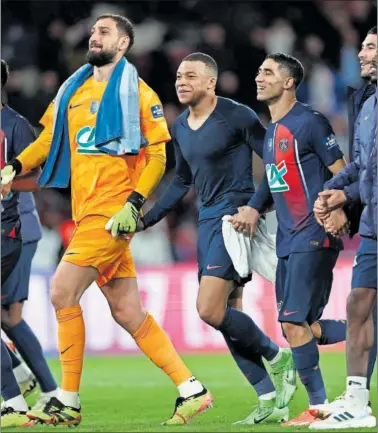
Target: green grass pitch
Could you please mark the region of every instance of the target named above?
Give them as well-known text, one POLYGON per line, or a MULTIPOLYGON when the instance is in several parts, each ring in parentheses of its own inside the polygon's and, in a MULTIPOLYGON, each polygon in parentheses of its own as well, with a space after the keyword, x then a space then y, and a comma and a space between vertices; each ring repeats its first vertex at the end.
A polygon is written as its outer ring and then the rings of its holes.
MULTIPOLYGON (((196 418, 188 426, 174 427, 163 427, 159 424, 171 416, 177 391, 168 378, 146 358, 139 356, 98 358, 94 357, 86 357, 80 395, 82 406, 83 421, 78 428, 70 429, 63 427, 39 426, 34 428, 10 429, 6 431, 21 431, 30 432, 34 431, 107 432, 161 432, 170 431, 199 432, 225 432, 254 431, 258 432, 295 431, 291 429, 284 429, 276 425, 268 424, 240 427, 231 424, 247 416, 256 402, 255 394, 234 363, 230 355, 192 355, 183 357, 198 379, 204 382, 214 396, 214 408, 196 418)), ((333 399, 345 390, 345 353, 321 353, 321 365, 329 398, 333 399)), ((296 416, 307 407, 307 399, 304 388, 300 385, 290 406, 290 416, 296 416)), ((372 381, 372 407, 376 408, 376 373, 372 381)), ((58 360, 52 360, 51 365, 58 379, 61 376, 58 360)), ((28 401, 32 403, 35 397, 31 396, 28 401)), ((298 430, 308 430, 306 427, 298 430)))

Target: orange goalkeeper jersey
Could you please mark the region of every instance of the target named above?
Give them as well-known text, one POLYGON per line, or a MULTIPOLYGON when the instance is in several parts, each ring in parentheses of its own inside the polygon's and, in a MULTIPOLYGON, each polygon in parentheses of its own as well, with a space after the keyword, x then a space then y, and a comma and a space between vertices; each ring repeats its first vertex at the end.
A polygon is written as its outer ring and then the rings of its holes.
MULTIPOLYGON (((71 157, 71 176, 72 208, 73 220, 77 222, 90 215, 100 215, 111 218, 126 202, 127 197, 134 189, 146 196, 143 185, 139 188, 138 182, 145 167, 149 154, 157 154, 165 165, 165 144, 170 138, 166 122, 162 112, 161 103, 157 95, 142 79, 139 83, 140 121, 142 133, 150 144, 136 156, 116 156, 108 155, 98 150, 94 145, 97 113, 107 82, 97 82, 91 77, 79 88, 70 100, 67 111, 71 157)), ((53 117, 53 105, 51 103, 40 122, 45 128, 38 139, 31 145, 28 153, 21 154, 19 158, 25 168, 29 169, 45 160, 51 144, 53 117)))

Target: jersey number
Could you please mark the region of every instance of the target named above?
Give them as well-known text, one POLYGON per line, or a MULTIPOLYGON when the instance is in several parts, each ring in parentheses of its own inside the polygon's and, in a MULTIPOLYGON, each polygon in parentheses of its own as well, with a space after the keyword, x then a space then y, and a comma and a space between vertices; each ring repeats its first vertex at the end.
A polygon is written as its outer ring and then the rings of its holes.
POLYGON ((269 185, 271 192, 282 192, 289 191, 290 187, 286 182, 284 178, 287 172, 287 169, 285 161, 281 161, 278 165, 274 164, 266 164, 266 173, 269 185))

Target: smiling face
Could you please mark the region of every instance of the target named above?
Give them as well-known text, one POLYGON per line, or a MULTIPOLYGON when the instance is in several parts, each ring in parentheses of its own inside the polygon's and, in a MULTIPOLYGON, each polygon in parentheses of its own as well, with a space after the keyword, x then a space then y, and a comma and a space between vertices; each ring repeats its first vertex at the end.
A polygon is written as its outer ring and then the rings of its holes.
POLYGON ((182 104, 195 106, 206 96, 214 94, 216 82, 216 78, 212 70, 204 63, 200 61, 183 61, 180 65, 177 72, 175 85, 178 98, 182 104))
POLYGON ((112 63, 118 62, 128 49, 130 39, 127 35, 120 32, 115 21, 110 18, 105 18, 97 21, 91 30, 91 35, 89 41, 89 50, 87 53, 87 61, 94 66, 100 67, 112 63))
POLYGON ((268 58, 263 62, 258 71, 258 73, 255 79, 257 86, 257 100, 269 103, 270 101, 279 99, 285 90, 295 90, 293 78, 289 76, 288 71, 275 61, 268 58))
POLYGON ((370 78, 374 82, 376 82, 377 76, 377 34, 368 34, 362 44, 361 50, 358 56, 360 61, 361 71, 361 78, 370 78))

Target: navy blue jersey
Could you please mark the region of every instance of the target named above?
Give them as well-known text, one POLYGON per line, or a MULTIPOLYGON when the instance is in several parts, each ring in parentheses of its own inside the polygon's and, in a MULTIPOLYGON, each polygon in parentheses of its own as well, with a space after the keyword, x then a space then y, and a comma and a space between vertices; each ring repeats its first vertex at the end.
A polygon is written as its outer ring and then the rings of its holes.
POLYGON ((145 225, 150 226, 162 219, 193 185, 200 202, 199 220, 218 217, 230 213, 237 213, 237 207, 246 204, 255 190, 254 186, 252 168, 252 155, 254 150, 262 158, 263 145, 265 130, 255 112, 248 107, 229 99, 218 97, 215 109, 200 128, 196 130, 191 129, 188 123, 189 109, 185 110, 176 120, 172 129, 172 139, 175 147, 176 163, 176 175, 161 198, 150 212, 144 218, 145 225))
POLYGON ((314 203, 318 197, 319 192, 323 191, 325 183, 332 175, 327 167, 343 157, 332 128, 328 121, 323 115, 304 104, 298 102, 282 119, 275 123, 269 123, 264 143, 264 152, 263 157, 266 174, 261 190, 264 194, 258 191, 248 204, 260 211, 270 204, 268 196, 273 199, 276 211, 278 223, 277 240, 277 257, 285 257, 294 252, 301 252, 315 250, 325 247, 342 248, 342 243, 324 232, 324 228, 316 222, 313 211, 314 203))
MULTIPOLYGON (((39 220, 36 213, 34 200, 31 193, 20 193, 11 192, 8 199, 2 201, 3 211, 1 216, 1 220, 3 228, 11 228, 18 219, 21 212, 22 233, 24 243, 39 240, 41 237, 41 230, 39 220)), ((4 104, 1 113, 1 121, 2 135, 4 135, 2 154, 2 162, 3 164, 18 156, 36 137, 33 129, 29 122, 17 112, 4 104)))

